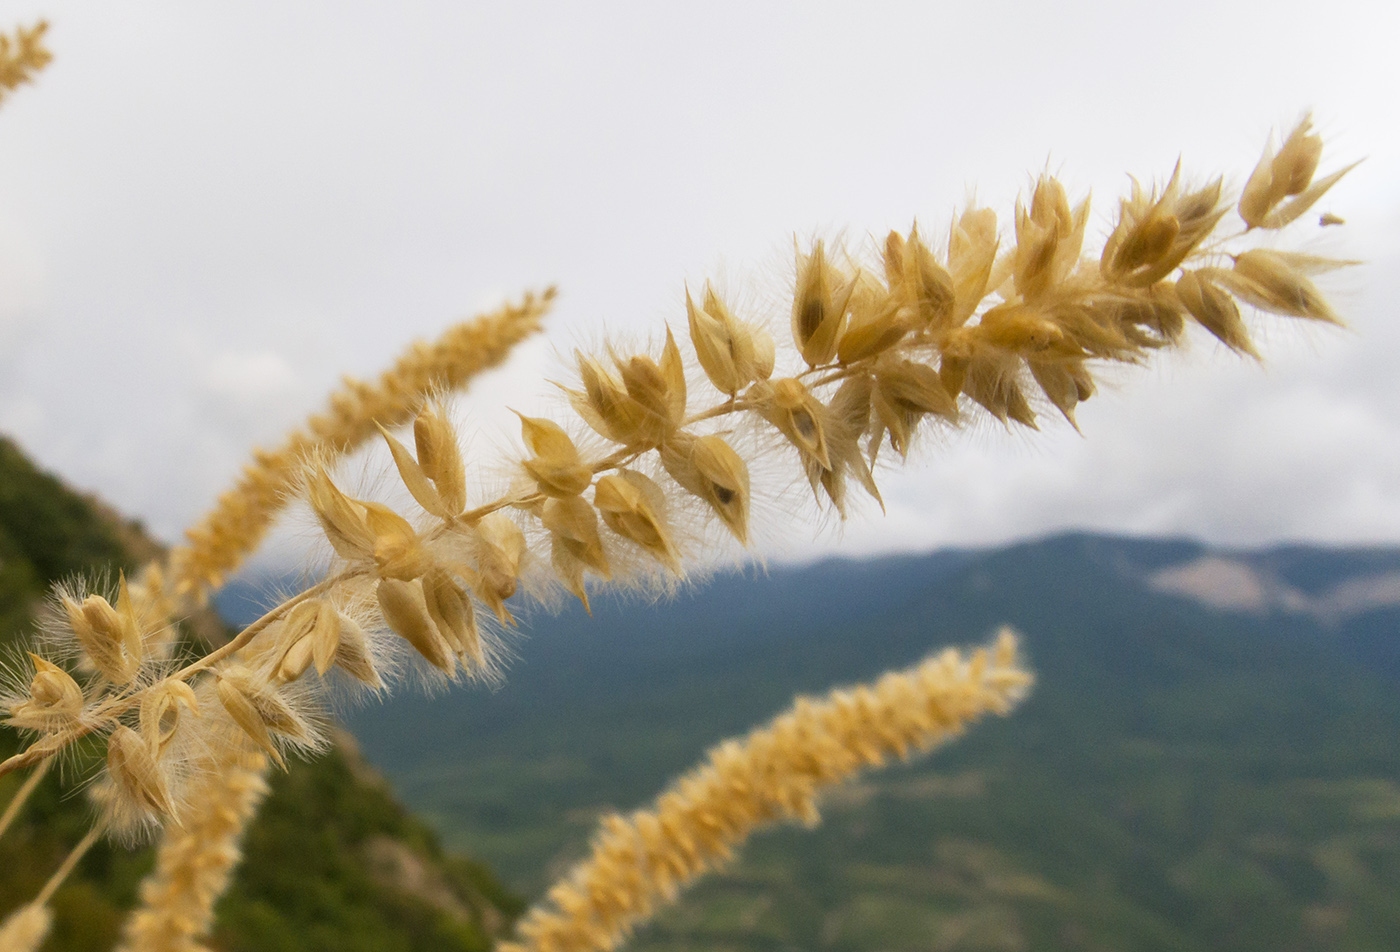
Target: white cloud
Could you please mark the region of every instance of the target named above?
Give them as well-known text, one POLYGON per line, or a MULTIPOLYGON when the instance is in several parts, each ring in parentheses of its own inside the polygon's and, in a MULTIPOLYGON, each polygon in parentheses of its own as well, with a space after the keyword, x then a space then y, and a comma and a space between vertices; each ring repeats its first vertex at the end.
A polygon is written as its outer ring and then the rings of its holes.
MULTIPOLYGON (((1101 232, 1127 172, 1162 176, 1181 153, 1190 169, 1245 175, 1268 129, 1315 106, 1336 158, 1369 157, 1328 203, 1352 223, 1323 244, 1375 263, 1339 279, 1356 334, 1268 335, 1264 372, 1202 343, 1188 361, 1132 375, 1083 409, 1084 440, 1061 426, 1032 439, 988 430, 951 439, 918 470, 888 481, 889 517, 849 526, 840 544, 856 550, 1003 539, 1065 526, 1198 534, 1223 541, 1299 538, 1400 540, 1393 452, 1399 396, 1390 313, 1400 252, 1400 128, 1389 120, 1398 75, 1388 46, 1400 25, 1396 4, 1343 0, 1322 16, 1299 0, 1278 3, 1262 18, 1255 3, 1136 3, 795 5, 496 4, 297 4, 257 1, 222 10, 174 3, 109 3, 60 13, 51 30, 55 64, 0 109, 0 251, 18 234, 33 266, 0 266, 0 298, 35 302, 22 334, 5 336, 0 417, 43 462, 173 536, 235 475, 242 456, 315 408, 343 372, 370 377, 412 338, 428 336, 481 300, 557 281, 564 292, 551 329, 557 342, 596 338, 598 327, 654 328, 680 317, 681 287, 723 270, 738 287, 778 287, 793 233, 841 230, 854 239, 919 219, 934 231, 970 188, 1004 210, 1028 174, 1048 164, 1081 191, 1094 189, 1101 232)), ((549 388, 521 384, 549 365, 540 347, 508 375, 481 382, 468 418, 490 428, 490 397, 522 405, 549 388)), ((13 21, 38 16, 39 7, 10 6, 13 21)), ((810 550, 798 528, 788 548, 810 550)))

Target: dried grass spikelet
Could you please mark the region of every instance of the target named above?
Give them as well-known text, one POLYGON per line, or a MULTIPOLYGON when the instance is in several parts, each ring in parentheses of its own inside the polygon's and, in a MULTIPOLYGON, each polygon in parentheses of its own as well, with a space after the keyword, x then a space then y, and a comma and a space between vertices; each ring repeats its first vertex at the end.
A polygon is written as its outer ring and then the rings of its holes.
POLYGON ((181 816, 181 826, 167 825, 157 854, 156 867, 140 886, 140 904, 124 926, 119 952, 192 952, 204 948, 200 941, 211 925, 214 906, 240 857, 239 839, 268 788, 263 778, 267 761, 246 738, 232 737, 228 742, 213 746, 197 771, 198 781, 181 816))
POLYGON ((958 419, 957 399, 948 391, 941 373, 928 365, 887 354, 876 362, 872 376, 871 405, 880 424, 872 445, 878 448, 881 430, 888 433, 892 447, 902 456, 907 455, 913 432, 925 415, 933 414, 951 421, 958 419))
POLYGON ((766 399, 760 404, 759 412, 771 423, 806 457, 817 463, 823 469, 832 469, 826 434, 830 427, 827 421, 828 411, 800 380, 793 378, 782 378, 771 383, 766 399))
POLYGON ((415 580, 407 581, 391 578, 383 578, 376 585, 376 595, 379 609, 387 625, 410 644, 425 660, 450 677, 455 671, 455 654, 429 612, 422 582, 415 580))
POLYGON ((8 715, 5 722, 16 729, 50 733, 70 728, 77 725, 85 703, 82 689, 67 671, 29 651, 35 672, 30 682, 28 696, 8 705, 8 715))
POLYGON ((1235 256, 1233 271, 1219 273, 1219 279, 1234 295, 1261 309, 1275 313, 1341 324, 1340 319, 1307 275, 1355 263, 1264 249, 1253 249, 1235 256))
POLYGON ((598 517, 593 507, 578 495, 547 500, 541 514, 541 523, 551 536, 553 565, 569 591, 574 594, 591 614, 591 610, 583 580, 585 571, 591 571, 604 580, 611 579, 611 570, 598 529, 598 517))
POLYGON ((917 302, 907 301, 900 285, 896 284, 887 289, 868 270, 860 269, 856 274, 849 306, 849 319, 838 344, 837 359, 840 364, 853 364, 895 347, 909 333, 918 317, 917 302))
POLYGON ((194 690, 184 681, 168 678, 148 689, 139 708, 140 734, 147 740, 152 757, 159 759, 166 751, 174 738, 185 709, 195 716, 199 716, 199 707, 194 690))
POLYGON ((447 418, 445 408, 433 402, 415 417, 413 426, 418 463, 424 473, 433 483, 445 507, 448 518, 458 516, 465 508, 467 499, 464 461, 453 429, 447 418))
POLYGON ((968 208, 950 228, 948 262, 954 290, 954 308, 949 322, 951 327, 960 327, 973 315, 986 294, 999 246, 996 213, 989 208, 968 208))
POLYGON ((32 27, 17 27, 12 35, 0 34, 0 102, 4 101, 7 93, 26 83, 32 82, 35 75, 52 60, 52 55, 42 42, 48 27, 47 21, 41 20, 32 27))
POLYGON ((1236 301, 1215 281, 1222 272, 1217 269, 1203 269, 1184 273, 1175 283, 1175 291, 1182 304, 1197 322, 1228 347, 1237 352, 1259 359, 1259 354, 1251 342, 1236 301))
POLYGON ((328 541, 338 555, 346 560, 368 559, 374 555, 375 536, 368 523, 363 506, 351 499, 334 484, 324 466, 317 465, 306 478, 306 496, 328 541))
POLYGON ((504 624, 513 624, 513 617, 504 603, 516 593, 528 550, 526 540, 519 526, 505 514, 497 512, 484 517, 474 526, 473 548, 477 569, 474 586, 477 595, 497 616, 504 624))
MULTIPOLYGON (((937 332, 953 326, 957 292, 953 277, 937 260, 919 235, 916 223, 906 239, 893 230, 887 236, 882 253, 887 283, 892 296, 903 305, 912 308, 919 324, 937 332)), ((856 323, 854 317, 845 337, 850 337, 856 323)), ((842 351, 846 351, 847 343, 843 337, 842 351)), ((869 351, 875 353, 886 348, 880 347, 869 351)))
POLYGON ((679 434, 662 449, 661 460, 667 472, 681 487, 706 502, 740 543, 747 546, 750 491, 749 473, 746 463, 721 437, 714 435, 695 437, 689 434, 679 434))
POLYGON ((31 902, 19 907, 8 914, 0 925, 0 952, 37 952, 48 936, 53 920, 52 912, 46 903, 31 902))
POLYGON ((481 636, 472 602, 465 589, 455 581, 446 569, 436 568, 424 576, 421 582, 425 606, 436 629, 466 671, 485 672, 487 664, 481 636))
POLYGON ((216 694, 223 708, 239 729, 280 766, 284 766, 285 762, 277 744, 277 739, 294 742, 311 740, 313 735, 306 721, 270 683, 242 664, 231 664, 215 670, 216 694))
POLYGON ((107 769, 122 807, 136 814, 146 813, 158 818, 174 816, 175 809, 164 772, 152 749, 156 739, 143 738, 141 734, 123 725, 119 725, 112 731, 108 742, 107 769))
POLYGON ((720 392, 732 396, 752 382, 768 378, 773 371, 775 355, 774 341, 766 331, 736 319, 707 281, 702 307, 695 304, 687 287, 686 302, 689 330, 699 363, 710 380, 720 392))
POLYGON ((636 544, 676 575, 683 574, 680 559, 666 520, 667 504, 664 491, 650 478, 633 470, 623 469, 611 475, 601 477, 595 486, 594 503, 608 528, 622 537, 636 544))
POLYGON ((615 353, 611 355, 616 375, 597 360, 580 352, 576 353, 583 391, 567 391, 577 412, 600 435, 629 447, 644 448, 660 446, 684 420, 687 395, 683 361, 669 328, 660 363, 647 355, 622 356, 615 353))
POLYGON ((584 463, 574 442, 559 424, 544 418, 528 417, 517 414, 521 421, 523 439, 534 456, 522 462, 522 466, 546 496, 561 498, 573 497, 585 491, 593 481, 593 469, 584 463))
POLYGON ((447 509, 459 514, 465 504, 465 481, 454 438, 442 439, 447 425, 429 397, 459 388, 482 371, 500 364, 519 342, 537 332, 554 296, 553 288, 540 295, 527 294, 521 302, 455 325, 431 344, 416 342, 373 384, 347 379, 343 388, 330 398, 330 411, 312 416, 304 428, 292 432, 276 450, 258 450, 235 487, 221 496, 215 508, 187 532, 187 543, 170 552, 165 582, 169 593, 185 604, 196 604, 255 550, 301 480, 305 460, 317 457, 327 469, 338 459, 373 438, 380 425, 391 428, 414 421, 419 464, 447 509))
POLYGON ((790 818, 813 824, 818 818, 814 800, 822 789, 862 769, 929 748, 962 732, 967 725, 988 713, 1007 714, 1028 689, 1032 678, 1017 662, 1015 635, 1004 629, 993 646, 966 657, 951 649, 912 668, 884 675, 872 684, 836 691, 820 699, 798 699, 792 709, 742 739, 725 742, 711 751, 703 764, 682 777, 649 809, 603 819, 589 857, 546 892, 547 900, 530 911, 518 924, 519 941, 500 945, 501 952, 583 952, 614 948, 636 926, 698 875, 722 865, 757 827, 790 818))
POLYGON ((325 677, 332 667, 338 667, 372 690, 380 690, 385 686, 371 654, 367 636, 356 622, 339 611, 330 599, 309 599, 296 606, 280 625, 280 629, 272 637, 275 644, 271 670, 275 680, 285 683, 300 679, 313 665, 319 677, 325 677))
MULTIPOLYGON (((847 476, 855 476, 862 487, 883 508, 883 500, 859 445, 860 438, 871 426, 874 383, 872 375, 852 375, 837 388, 827 409, 825 436, 831 466, 825 469, 809 461, 806 474, 814 492, 819 484, 843 518, 846 513, 845 505, 847 476)), ((877 447, 883 436, 872 435, 872 444, 877 447)))
POLYGON ((363 501, 358 504, 365 510, 365 520, 374 536, 373 557, 377 573, 380 578, 410 581, 424 576, 433 566, 432 559, 422 540, 409 522, 389 507, 373 501, 363 501))
POLYGON ((1062 184, 1054 177, 1042 175, 1037 182, 1029 209, 1018 202, 1015 223, 1017 243, 1012 264, 1012 271, 1016 292, 1023 298, 1031 300, 1041 297, 1062 283, 1078 262, 1088 216, 1089 204, 1087 199, 1072 209, 1062 184))
POLYGON ((836 356, 838 345, 846 323, 848 307, 855 283, 829 261, 822 241, 817 241, 809 255, 798 251, 796 285, 792 309, 792 324, 793 336, 801 356, 812 367, 828 363, 836 356))
POLYGON ((114 684, 123 685, 130 684, 140 671, 144 650, 141 628, 124 575, 120 576, 118 602, 115 608, 102 596, 90 593, 80 604, 65 595, 60 598, 74 635, 88 658, 101 674, 114 684))
POLYGON ((1266 145, 1262 156, 1247 182, 1238 203, 1239 214, 1250 228, 1278 229, 1290 223, 1309 210, 1338 181, 1359 163, 1354 163, 1317 181, 1313 180, 1321 159, 1322 139, 1312 131, 1312 117, 1306 113, 1275 153, 1272 138, 1266 145))
POLYGON ((1218 178, 1201 188, 1190 192, 1183 191, 1179 161, 1161 194, 1147 191, 1134 179, 1130 196, 1120 201, 1119 218, 1100 255, 1100 270, 1104 277, 1113 282, 1136 287, 1147 287, 1166 277, 1182 263, 1214 229, 1228 210, 1221 203, 1222 179, 1218 178))

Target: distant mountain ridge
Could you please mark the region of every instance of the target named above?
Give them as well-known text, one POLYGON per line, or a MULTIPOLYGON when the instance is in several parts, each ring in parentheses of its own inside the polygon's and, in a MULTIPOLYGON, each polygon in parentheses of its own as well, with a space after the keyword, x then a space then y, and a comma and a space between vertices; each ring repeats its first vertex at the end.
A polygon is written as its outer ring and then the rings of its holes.
POLYGON ((722 576, 655 606, 598 596, 591 619, 578 609, 535 619, 500 690, 461 689, 430 699, 406 695, 350 718, 365 751, 453 844, 471 845, 526 891, 536 891, 583 848, 599 810, 641 804, 713 743, 767 717, 798 691, 815 692, 909 663, 942 644, 978 641, 1004 621, 1020 627, 1039 683, 1015 717, 983 726, 931 760, 870 777, 829 798, 823 828, 761 835, 732 873, 711 879, 636 939, 633 948, 870 949, 1363 950, 1400 948, 1400 611, 1378 583, 1400 569, 1400 550, 1287 546, 1233 553, 1191 542, 1067 534, 995 549, 841 562, 722 576), (1302 596, 1227 600, 1197 583, 1216 579, 1223 591, 1240 584, 1302 596))

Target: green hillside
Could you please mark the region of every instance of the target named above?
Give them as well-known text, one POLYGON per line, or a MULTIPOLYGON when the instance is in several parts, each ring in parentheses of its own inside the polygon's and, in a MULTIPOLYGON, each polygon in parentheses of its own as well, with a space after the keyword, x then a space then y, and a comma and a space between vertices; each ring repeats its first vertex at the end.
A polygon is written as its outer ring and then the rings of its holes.
MULTIPOLYGON (((297 763, 273 778, 272 791, 246 839, 245 860, 220 908, 213 948, 234 952, 412 952, 416 950, 485 950, 520 910, 520 904, 483 866, 442 852, 435 834, 405 811, 386 788, 344 744, 313 763, 297 763)), ((11 442, 0 438, 0 644, 8 650, 24 633, 30 612, 50 582, 70 574, 132 566, 155 550, 134 524, 123 523, 89 499, 77 495, 31 465, 11 442)), ((151 849, 130 851, 103 843, 93 849, 54 899, 55 931, 44 948, 50 952, 111 949, 140 880, 152 863, 151 849)), ((48 776, 16 826, 0 839, 0 917, 31 897, 89 825, 83 796, 48 776)), ((13 731, 0 727, 0 757, 14 752, 19 740, 13 731)), ((0 804, 7 802, 23 777, 0 778, 0 804)))
MULTIPOLYGON (((820 565, 747 578, 726 577, 660 606, 595 602, 594 617, 537 618, 503 689, 406 698, 358 713, 352 725, 369 755, 451 844, 468 844, 531 895, 581 851, 601 809, 640 805, 712 743, 772 714, 796 691, 817 691, 914 661, 938 645, 979 640, 1003 621, 1020 627, 1039 680, 1034 694, 1011 719, 986 724, 931 759, 872 776, 829 797, 818 831, 785 829, 757 837, 732 873, 708 880, 636 939, 636 949, 960 949, 1229 951, 1400 949, 1400 694, 1394 666, 1395 605, 1356 603, 1350 615, 1325 619, 1300 610, 1222 611, 1153 586, 1154 574, 1210 554, 1197 545, 1067 536, 1001 550, 820 565)), ((1228 555, 1316 596, 1359 579, 1400 574, 1400 552, 1297 550, 1228 555)))

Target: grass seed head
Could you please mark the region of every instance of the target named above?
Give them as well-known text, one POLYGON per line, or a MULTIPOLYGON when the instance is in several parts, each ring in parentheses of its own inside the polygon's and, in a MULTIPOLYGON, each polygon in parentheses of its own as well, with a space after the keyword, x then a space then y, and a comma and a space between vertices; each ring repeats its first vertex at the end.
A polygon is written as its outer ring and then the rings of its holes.
POLYGON ((405 639, 425 660, 450 677, 455 671, 455 655, 434 621, 426 603, 425 592, 421 582, 384 578, 376 585, 376 596, 380 610, 387 625, 405 639))
POLYGON ((480 519, 475 528, 475 548, 477 567, 476 589, 479 596, 504 624, 513 624, 513 618, 504 602, 515 594, 528 548, 523 532, 515 522, 502 513, 492 513, 480 519))
POLYGON ((140 732, 150 746, 151 755, 158 760, 166 751, 176 735, 184 709, 198 717, 199 707, 194 690, 185 680, 167 679, 147 690, 141 704, 139 718, 140 732))
POLYGON ((30 681, 28 697, 9 704, 6 723, 20 730, 30 730, 48 733, 76 725, 84 705, 84 697, 81 687, 65 670, 30 651, 29 656, 34 665, 35 673, 30 681))
POLYGON ((139 626, 123 579, 121 596, 116 610, 100 595, 90 594, 80 604, 65 596, 62 601, 73 632, 92 664, 113 684, 129 684, 140 670, 142 643, 139 626))
POLYGON ((741 544, 747 545, 750 486, 748 469, 742 458, 718 435, 672 439, 662 451, 662 461, 667 471, 683 488, 705 501, 741 544))
POLYGON ((124 805, 138 813, 146 813, 167 817, 174 816, 174 807, 163 773, 151 751, 152 743, 130 728, 119 724, 109 737, 107 761, 108 772, 124 805))
POLYGON ((440 518, 450 518, 462 511, 450 512, 448 507, 420 464, 403 444, 391 435, 387 429, 381 426, 380 431, 390 451, 401 479, 419 505, 426 511, 440 518))
POLYGON ((810 254, 798 253, 796 286, 792 314, 792 330, 799 352, 808 365, 814 367, 830 362, 835 355, 847 316, 847 309, 855 284, 828 261, 823 242, 817 240, 810 254))
POLYGON ((423 578, 422 585, 426 608, 434 626, 458 659, 470 659, 473 669, 479 672, 485 668, 485 656, 472 602, 465 590, 444 569, 434 569, 423 578))
POLYGON ((346 496, 333 482, 323 468, 318 466, 309 476, 307 482, 307 497, 329 542, 338 555, 348 560, 366 559, 373 555, 375 535, 367 523, 362 505, 346 496))
POLYGON ((677 575, 681 572, 679 556, 665 520, 666 502, 664 491, 653 480, 638 472, 625 469, 599 479, 595 488, 594 502, 606 525, 614 532, 638 545, 677 575))
POLYGON ((522 434, 527 446, 534 455, 522 462, 523 467, 545 495, 558 498, 578 495, 587 489, 593 478, 593 470, 584 464, 574 443, 562 427, 549 419, 521 416, 522 434))
POLYGON ((465 465, 457 439, 442 407, 432 404, 419 413, 414 421, 414 433, 418 464, 427 477, 432 480, 449 518, 461 514, 466 505, 465 465))

